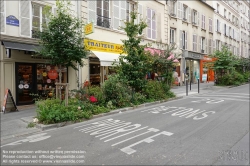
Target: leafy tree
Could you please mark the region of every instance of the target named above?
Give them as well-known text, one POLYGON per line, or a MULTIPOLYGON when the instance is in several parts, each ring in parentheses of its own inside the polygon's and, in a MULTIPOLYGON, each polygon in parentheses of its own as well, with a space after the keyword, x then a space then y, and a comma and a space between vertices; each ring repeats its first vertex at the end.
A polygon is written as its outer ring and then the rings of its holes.
POLYGON ((142 38, 138 36, 142 34, 143 30, 147 27, 146 23, 144 21, 140 21, 140 23, 136 24, 135 23, 137 17, 137 13, 133 12, 131 12, 131 17, 130 21, 126 22, 125 23, 125 27, 123 27, 127 35, 128 39, 122 41, 124 44, 123 51, 128 55, 124 56, 120 56, 119 61, 119 66, 118 73, 122 79, 124 79, 128 81, 129 86, 131 86, 133 92, 135 91, 137 92, 142 90, 146 83, 145 77, 147 72, 149 68, 148 63, 148 56, 143 49, 147 46, 145 45, 140 45, 141 39, 142 38))
POLYGON ((213 68, 217 76, 219 73, 221 78, 225 73, 229 73, 234 70, 235 70, 236 64, 237 66, 239 61, 238 61, 235 55, 234 56, 230 50, 229 50, 227 46, 222 46, 222 48, 221 50, 217 50, 213 53, 215 54, 210 55, 210 57, 215 58, 216 58, 216 60, 212 62, 210 62, 212 65, 212 70, 213 68))
POLYGON ((164 82, 168 85, 170 86, 172 84, 173 74, 174 63, 179 55, 174 54, 174 53, 177 48, 176 44, 169 44, 171 45, 167 45, 165 50, 162 51, 161 54, 156 53, 153 57, 154 57, 153 63, 152 65, 153 71, 161 73, 161 75, 164 79, 164 82))
POLYGON ((70 9, 71 5, 70 1, 64 0, 57 0, 56 3, 57 10, 55 15, 48 11, 52 11, 47 9, 45 15, 48 17, 49 21, 45 28, 41 31, 38 35, 40 39, 41 50, 37 50, 39 54, 49 59, 51 64, 59 66, 59 80, 61 84, 61 71, 62 67, 71 67, 76 70, 78 70, 77 65, 78 63, 81 67, 84 65, 82 59, 86 57, 88 51, 85 48, 83 44, 82 32, 83 22, 79 19, 74 16, 70 9))

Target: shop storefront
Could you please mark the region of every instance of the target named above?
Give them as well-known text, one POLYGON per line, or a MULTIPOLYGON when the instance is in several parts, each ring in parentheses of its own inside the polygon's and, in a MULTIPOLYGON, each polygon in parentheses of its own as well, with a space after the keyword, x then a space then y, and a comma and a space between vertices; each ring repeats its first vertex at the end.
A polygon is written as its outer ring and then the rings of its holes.
POLYGON ((207 56, 203 56, 205 57, 202 59, 201 58, 200 64, 200 68, 201 74, 200 72, 201 78, 204 73, 207 77, 207 81, 214 81, 214 72, 211 65, 212 65, 211 62, 215 61, 215 58, 211 58, 207 56))
POLYGON ((192 82, 190 83, 197 83, 198 78, 201 79, 200 74, 200 62, 202 58, 203 60, 204 55, 192 52, 186 52, 188 51, 184 52, 184 58, 182 58, 182 62, 181 62, 182 64, 185 60, 185 64, 181 65, 184 66, 184 70, 183 70, 186 75, 188 75, 188 80, 192 82))
MULTIPOLYGON (((40 96, 42 98, 51 98, 55 92, 55 83, 59 82, 59 77, 58 68, 59 67, 44 63, 17 63, 19 62, 15 63, 16 83, 16 101, 17 105, 28 104, 30 104, 34 102, 34 97, 38 97, 36 95, 40 96)), ((62 83, 66 83, 67 81, 67 70, 65 67, 62 71, 62 83)))
POLYGON ((84 42, 85 46, 91 51, 91 53, 89 57, 89 80, 92 86, 93 85, 99 85, 99 84, 104 82, 108 77, 108 75, 112 74, 114 72, 113 67, 117 64, 118 64, 120 53, 122 53, 122 46, 123 45, 106 42, 88 39, 85 39, 84 42))
MULTIPOLYGON (((4 95, 3 94, 6 88, 10 89, 17 105, 23 105, 30 104, 34 103, 34 95, 36 94, 44 98, 48 98, 52 96, 55 90, 55 83, 59 82, 59 78, 58 67, 49 64, 49 60, 34 56, 35 51, 38 49, 38 45, 30 44, 30 42, 25 43, 10 41, 1 41, 1 50, 0 54, 1 58, 0 67, 0 75, 1 77, 0 82, 1 84, 0 91, 2 95, 0 97, 2 103, 4 95)), ((72 69, 63 68, 62 73, 62 82, 65 83, 69 81, 67 80, 72 80, 70 85, 70 89, 76 89, 75 83, 76 81, 74 70, 72 69), (69 74, 72 77, 68 78, 69 74)))

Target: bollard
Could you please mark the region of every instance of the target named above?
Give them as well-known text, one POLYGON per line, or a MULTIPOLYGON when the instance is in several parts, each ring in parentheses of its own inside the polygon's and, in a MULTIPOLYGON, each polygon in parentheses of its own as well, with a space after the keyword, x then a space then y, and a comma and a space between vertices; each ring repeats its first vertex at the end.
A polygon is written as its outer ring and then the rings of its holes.
POLYGON ((188 96, 188 80, 186 80, 186 96, 188 96))
POLYGON ((191 79, 190 81, 190 92, 191 90, 191 79))
POLYGON ((199 92, 199 78, 198 80, 198 94, 199 92))

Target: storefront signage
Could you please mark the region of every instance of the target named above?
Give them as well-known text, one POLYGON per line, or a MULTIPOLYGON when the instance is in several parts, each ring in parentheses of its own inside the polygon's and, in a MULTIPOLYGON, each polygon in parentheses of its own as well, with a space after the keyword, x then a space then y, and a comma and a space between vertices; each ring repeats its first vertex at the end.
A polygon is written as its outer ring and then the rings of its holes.
POLYGON ((199 54, 195 53, 189 52, 185 54, 184 54, 186 58, 199 59, 203 59, 204 55, 199 54))
POLYGON ((210 61, 212 61, 212 58, 204 57, 203 60, 210 61))
MULTIPOLYGON (((58 74, 56 70, 50 70, 48 73, 48 77, 51 79, 56 79, 58 76, 58 74)), ((48 80, 47 81, 49 84, 48 80)), ((50 82, 51 82, 51 81, 50 80, 50 82)))
POLYGON ((90 34, 94 32, 94 26, 92 21, 91 23, 90 23, 86 25, 85 25, 84 29, 85 35, 86 35, 90 34))
POLYGON ((11 15, 10 14, 7 18, 6 16, 6 23, 7 25, 18 26, 19 28, 19 21, 15 16, 11 15))
POLYGON ((202 74, 202 81, 207 81, 207 74, 202 74))
POLYGON ((119 44, 117 44, 106 42, 94 40, 88 39, 84 39, 84 44, 87 49, 93 51, 108 52, 113 53, 117 53, 119 54, 123 52, 123 45, 119 44))

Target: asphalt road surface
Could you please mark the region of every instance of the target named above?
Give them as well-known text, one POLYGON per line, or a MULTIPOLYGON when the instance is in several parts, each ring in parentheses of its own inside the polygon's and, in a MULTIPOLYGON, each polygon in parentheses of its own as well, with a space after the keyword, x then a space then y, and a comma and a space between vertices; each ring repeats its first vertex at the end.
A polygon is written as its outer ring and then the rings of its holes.
POLYGON ((33 165, 37 164, 44 165, 147 165, 249 165, 249 84, 242 86, 214 92, 203 94, 190 95, 181 99, 159 104, 149 107, 129 111, 99 118, 53 130, 43 132, 15 140, 15 141, 1 144, 1 165, 33 165))

